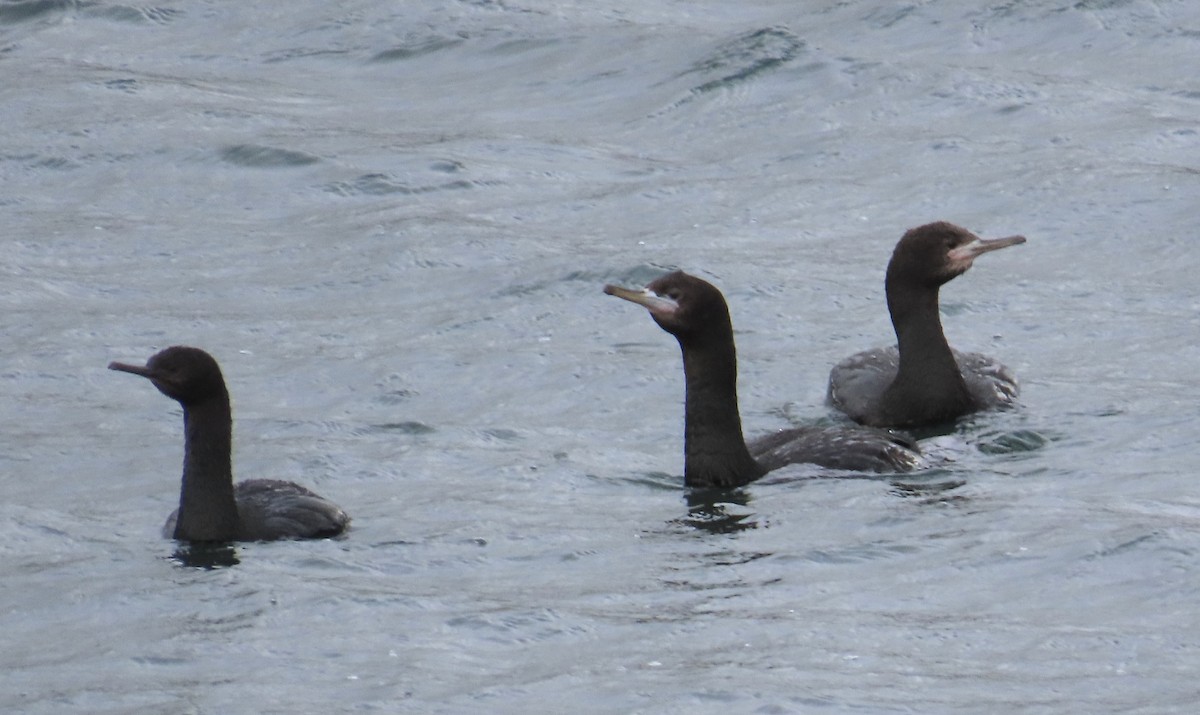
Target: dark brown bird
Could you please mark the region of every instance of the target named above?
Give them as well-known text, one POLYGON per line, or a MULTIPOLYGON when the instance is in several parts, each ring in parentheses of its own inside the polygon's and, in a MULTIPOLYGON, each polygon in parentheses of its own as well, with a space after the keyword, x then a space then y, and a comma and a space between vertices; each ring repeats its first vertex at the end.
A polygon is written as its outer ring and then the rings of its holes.
POLYGON ((787 464, 809 463, 828 468, 872 472, 906 472, 923 463, 914 443, 904 437, 887 431, 861 427, 803 427, 782 430, 746 444, 742 429, 736 391, 737 371, 736 349, 727 303, 719 290, 705 281, 677 270, 650 283, 643 292, 610 285, 604 287, 605 292, 646 307, 657 324, 677 339, 682 352, 686 386, 685 405, 685 484, 690 487, 730 488, 743 485, 787 464))
POLYGON ((218 363, 207 353, 197 348, 174 346, 153 355, 145 366, 111 362, 108 368, 147 377, 159 391, 180 403, 184 413, 185 444, 180 507, 167 518, 163 536, 187 541, 249 541, 333 537, 343 532, 351 519, 341 508, 307 489, 288 481, 255 479, 233 483, 231 466, 232 424, 229 396, 218 363))
POLYGON ((899 241, 888 266, 885 285, 888 306, 898 345, 860 352, 838 363, 830 373, 828 402, 861 424, 883 427, 910 428, 945 424, 972 412, 1013 403, 1019 391, 1016 379, 1004 365, 980 353, 962 353, 952 349, 944 336, 939 313, 939 287, 968 270, 978 255, 1025 242, 1023 235, 985 240, 962 228, 944 221, 909 229, 899 241))

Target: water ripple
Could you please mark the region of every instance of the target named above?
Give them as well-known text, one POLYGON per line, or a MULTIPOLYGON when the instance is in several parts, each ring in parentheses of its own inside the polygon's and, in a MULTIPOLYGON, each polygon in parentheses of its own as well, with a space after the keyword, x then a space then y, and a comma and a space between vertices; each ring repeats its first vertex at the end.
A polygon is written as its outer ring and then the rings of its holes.
POLYGON ((229 163, 245 167, 256 168, 273 168, 311 165, 321 161, 318 157, 303 152, 273 147, 251 144, 242 144, 227 147, 220 152, 221 158, 229 163))

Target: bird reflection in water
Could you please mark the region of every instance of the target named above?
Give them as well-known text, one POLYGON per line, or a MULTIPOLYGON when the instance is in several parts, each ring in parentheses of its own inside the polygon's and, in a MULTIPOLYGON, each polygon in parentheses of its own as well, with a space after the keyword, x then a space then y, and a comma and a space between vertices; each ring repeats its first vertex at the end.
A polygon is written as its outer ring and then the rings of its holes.
POLYGON ((170 558, 180 566, 210 570, 235 566, 240 563, 235 545, 229 542, 181 542, 170 558))
POLYGON ((743 490, 694 489, 687 491, 688 515, 675 521, 698 530, 716 534, 729 534, 758 528, 759 523, 755 512, 740 509, 748 506, 751 497, 743 490))

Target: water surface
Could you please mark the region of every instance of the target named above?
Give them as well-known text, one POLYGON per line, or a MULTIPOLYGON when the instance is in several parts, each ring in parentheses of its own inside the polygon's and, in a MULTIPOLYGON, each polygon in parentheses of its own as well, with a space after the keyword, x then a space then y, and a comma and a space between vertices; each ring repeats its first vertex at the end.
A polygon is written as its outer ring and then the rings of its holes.
POLYGON ((1184 2, 869 3, 647 2, 164 3, 154 6, 30 1, 0 3, 0 173, 5 237, 0 295, 1 542, 0 709, 13 712, 771 712, 1191 712, 1198 697, 1200 501, 1196 492, 1200 295, 1193 239, 1198 188, 1200 10, 1184 2), (605 282, 640 284, 675 266, 706 277, 727 293, 737 333, 747 433, 832 418, 822 403, 828 368, 842 356, 891 340, 881 288, 886 259, 905 228, 941 218, 987 235, 1026 234, 1028 244, 987 257, 941 293, 951 343, 1002 358, 1024 381, 1021 409, 972 417, 959 425, 946 468, 905 478, 841 479, 799 468, 711 504, 689 504, 682 491, 682 380, 677 347, 638 309, 600 293, 605 282), (147 385, 104 369, 178 343, 202 346, 220 359, 235 403, 235 473, 293 479, 339 502, 355 518, 343 540, 240 545, 200 568, 157 532, 179 496, 180 410, 147 385))

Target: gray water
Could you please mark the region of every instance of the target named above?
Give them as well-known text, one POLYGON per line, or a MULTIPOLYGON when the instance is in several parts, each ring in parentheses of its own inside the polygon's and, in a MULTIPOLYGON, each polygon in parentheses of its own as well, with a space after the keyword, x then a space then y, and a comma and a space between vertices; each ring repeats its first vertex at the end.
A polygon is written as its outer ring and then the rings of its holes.
POLYGON ((1200 5, 1184 0, 1038 0, 979 3, 476 0, 472 2, 166 2, 152 7, 60 0, 0 1, 0 272, 0 634, 0 711, 28 713, 1002 713, 1192 713, 1200 696, 1200 489, 1197 485, 1200 305, 1195 219, 1200 182, 1200 5), (890 341, 881 277, 894 242, 906 228, 941 218, 986 235, 1026 234, 1028 244, 988 256, 941 292, 945 327, 953 345, 998 356, 1023 379, 1020 409, 971 417, 939 443, 955 461, 906 478, 843 479, 798 467, 715 504, 689 505, 682 489, 682 378, 677 346, 637 307, 601 294, 604 282, 637 285, 678 266, 725 290, 737 329, 746 432, 833 419, 822 401, 829 366, 849 353, 890 341), (238 545, 208 568, 157 532, 179 497, 180 409, 141 380, 104 369, 110 360, 138 362, 171 343, 201 346, 220 359, 234 400, 236 474, 294 479, 343 505, 355 521, 343 540, 238 545))

